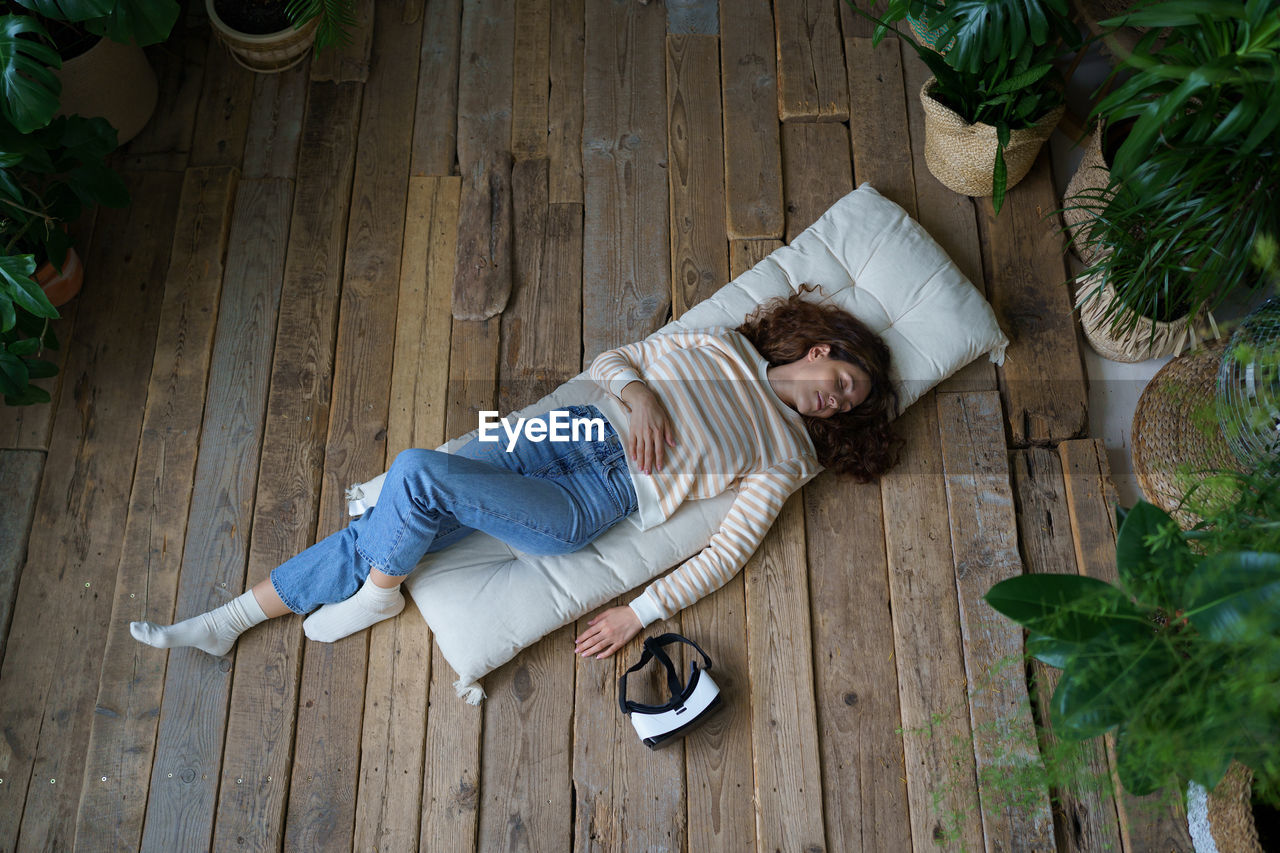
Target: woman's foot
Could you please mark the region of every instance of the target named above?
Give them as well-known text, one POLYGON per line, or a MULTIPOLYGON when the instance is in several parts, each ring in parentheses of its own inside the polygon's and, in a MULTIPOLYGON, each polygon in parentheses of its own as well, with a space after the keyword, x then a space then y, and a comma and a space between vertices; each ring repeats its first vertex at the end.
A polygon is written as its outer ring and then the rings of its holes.
POLYGON ((146 621, 130 622, 130 633, 138 641, 157 648, 193 647, 215 656, 222 656, 228 653, 240 635, 251 627, 265 621, 268 617, 250 590, 223 606, 169 626, 162 626, 146 621))
POLYGON ((405 603, 398 586, 383 588, 369 579, 354 595, 344 601, 323 605, 304 621, 304 632, 309 639, 321 642, 334 642, 397 615, 403 610, 405 603))

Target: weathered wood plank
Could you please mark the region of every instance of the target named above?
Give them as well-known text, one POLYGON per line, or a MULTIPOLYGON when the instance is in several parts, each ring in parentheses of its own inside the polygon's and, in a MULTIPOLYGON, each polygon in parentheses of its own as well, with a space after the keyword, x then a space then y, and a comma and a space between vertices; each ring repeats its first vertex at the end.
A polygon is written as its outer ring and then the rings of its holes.
POLYGON ((911 140, 906 107, 901 58, 898 41, 895 37, 889 37, 873 48, 870 38, 845 38, 844 43, 848 68, 849 91, 856 93, 858 108, 851 111, 849 124, 852 144, 855 184, 869 182, 883 196, 899 204, 913 217, 917 217, 916 193, 913 164, 910 156, 911 140))
POLYGON ((22 569, 27 560, 27 544, 35 512, 38 492, 46 454, 37 450, 0 450, 0 493, 7 495, 5 512, 0 513, 0 660, 3 660, 12 615, 22 569))
POLYGON ((467 0, 463 7, 458 112, 458 164, 463 178, 460 207, 456 280, 453 296, 453 316, 458 320, 484 321, 502 312, 511 294, 511 122, 513 75, 514 23, 501 0, 467 0))
POLYGON ((725 218, 724 152, 720 104, 718 39, 705 35, 672 35, 667 37, 668 167, 670 202, 672 308, 674 317, 716 292, 728 279, 728 257, 725 218))
POLYGON ((982 598, 997 582, 1021 574, 1013 496, 1005 450, 999 395, 991 391, 960 394, 938 393, 936 397, 963 645, 982 823, 988 845, 994 849, 1023 850, 1049 850, 1055 847, 1054 823, 1047 788, 1037 788, 1033 782, 1011 793, 1005 781, 1040 761, 1023 664, 1024 643, 1021 627, 994 611, 982 598))
POLYGON ((803 500, 795 494, 786 502, 775 524, 744 569, 753 754, 755 769, 757 850, 826 850, 822 805, 822 785, 813 674, 808 585, 806 580, 803 500))
MULTIPOLYGON (((1115 508, 1118 502, 1110 474, 1106 448, 1100 438, 1061 442, 1059 448, 1079 572, 1112 583, 1118 580, 1115 559, 1115 508)), ((1121 833, 1126 851, 1190 851, 1192 846, 1180 797, 1173 795, 1171 805, 1165 792, 1141 798, 1125 793, 1118 808, 1121 833)), ((1112 769, 1116 766, 1114 737, 1109 734, 1105 737, 1112 769)))
MULTIPOLYGON (((457 676, 436 647, 433 651, 425 752, 420 850, 425 853, 441 850, 467 850, 475 848, 480 797, 482 709, 458 700, 453 683, 457 676)), ((460 436, 475 428, 480 409, 496 409, 500 321, 467 322, 454 319, 450 339, 448 400, 446 411, 446 436, 460 436)))
MULTIPOLYGON (((924 156, 925 138, 923 108, 917 95, 930 74, 927 66, 911 48, 899 44, 905 88, 905 96, 908 114, 916 198, 916 215, 920 223, 939 244, 980 292, 986 293, 982 252, 973 201, 944 187, 928 170, 924 156)), ((963 368, 939 386, 940 390, 952 392, 994 390, 997 386, 995 366, 984 356, 963 368)))
POLYGON ((254 87, 242 170, 244 178, 293 178, 297 171, 298 151, 308 92, 308 67, 306 63, 282 73, 254 75, 254 87))
POLYGON ((665 0, 668 33, 679 35, 717 35, 719 31, 719 0, 665 0))
POLYGON ((135 847, 140 840, 151 752, 154 742, 166 654, 139 644, 129 634, 128 621, 146 616, 170 621, 186 533, 216 320, 223 279, 223 260, 239 173, 231 166, 188 168, 179 210, 130 501, 94 713, 86 737, 85 778, 77 815, 76 843, 86 849, 100 849, 121 843, 135 847))
MULTIPOLYGON (((1115 800, 1110 794, 1111 772, 1104 745, 1098 739, 1066 747, 1054 733, 1054 720, 1047 709, 1059 679, 1058 671, 1034 660, 1031 665, 1041 723, 1040 735, 1052 782, 1056 783, 1054 821, 1060 851, 1123 850, 1115 800)), ((1024 550, 1027 573, 1076 574, 1077 565, 1062 467, 1058 455, 1048 449, 1032 448, 1014 451, 1011 456, 1017 502, 1018 536, 1024 550)))
POLYGON ((737 0, 720 4, 721 58, 725 144, 724 161, 727 231, 731 238, 781 238, 784 232, 782 176, 779 126, 777 110, 777 66, 772 12, 769 0, 737 0))
POLYGON ((909 408, 896 424, 905 442, 899 463, 881 479, 893 625, 913 847, 922 850, 933 844, 961 845, 970 850, 984 849, 968 706, 960 624, 935 401, 930 393, 909 408))
POLYGON ((1087 426, 1087 387, 1059 232, 1046 214, 1057 206, 1050 171, 1050 153, 1044 149, 1027 177, 1009 192, 1000 216, 994 216, 989 199, 979 203, 978 221, 983 238, 987 274, 987 296, 1003 329, 1010 339, 1006 362, 998 371, 1012 446, 1053 444, 1082 434, 1087 426))
MULTIPOLYGON (((374 30, 376 25, 375 12, 376 4, 374 0, 355 0, 353 12, 355 23, 350 29, 348 43, 332 45, 310 59, 310 79, 314 82, 331 82, 335 83, 366 82, 370 74, 371 63, 378 60, 373 55, 374 30)), ((382 14, 400 15, 400 4, 384 3, 382 14)))
MULTIPOLYGON (((249 509, 244 503, 255 481, 241 466, 256 467, 256 459, 243 457, 257 449, 236 432, 237 442, 225 448, 217 441, 202 449, 196 475, 212 486, 194 497, 175 614, 180 619, 221 605, 246 585, 243 545, 227 545, 245 530, 252 530, 247 570, 249 585, 264 577, 268 569, 304 547, 314 531, 314 508, 307 509, 319 471, 316 429, 326 421, 332 332, 331 312, 337 285, 335 253, 341 253, 359 87, 319 84, 310 93, 280 301, 285 307, 272 349, 275 401, 268 399, 263 449, 252 523, 244 525, 249 509)), ((249 633, 235 651, 241 681, 256 686, 250 716, 260 714, 267 722, 242 729, 245 713, 237 707, 227 716, 231 663, 190 649, 170 652, 143 839, 146 849, 188 849, 209 847, 223 762, 239 773, 221 788, 230 797, 240 795, 247 840, 280 830, 261 804, 281 795, 287 778, 288 756, 260 775, 247 769, 272 764, 281 735, 280 694, 296 691, 295 665, 281 653, 266 661, 253 649, 288 626, 296 636, 294 620, 279 620, 249 633), (229 729, 233 734, 224 757, 223 736, 229 729)), ((252 272, 274 272, 264 257, 252 272)), ((240 378, 230 373, 217 381, 228 384, 240 378)), ((231 828, 232 820, 219 821, 219 831, 231 828)), ((273 235, 278 225, 259 224, 273 235)), ((262 383, 256 371, 248 378, 262 383)))
POLYGON ((257 75, 237 63, 226 48, 215 38, 210 37, 206 56, 203 89, 200 94, 189 160, 190 166, 240 166, 244 157, 250 112, 247 107, 252 99, 257 75))
POLYGON ((850 118, 849 90, 842 49, 840 26, 835 0, 775 0, 774 11, 778 65, 778 115, 783 122, 798 120, 842 122, 850 118))
POLYGON ((783 245, 781 240, 730 240, 730 257, 731 275, 735 278, 753 267, 771 253, 783 245))
POLYGON ((552 204, 571 203, 580 205, 583 201, 583 176, 582 153, 584 111, 583 88, 585 10, 583 0, 557 0, 552 5, 550 72, 550 89, 548 109, 548 156, 550 161, 549 198, 552 204))
POLYGON ((910 850, 911 841, 902 734, 895 733, 901 722, 890 609, 881 490, 878 483, 860 484, 827 474, 805 485, 805 518, 813 628, 815 684, 822 764, 828 850, 910 850))
POLYGON ((833 204, 853 189, 853 181, 848 132, 842 124, 799 122, 782 126, 783 155, 783 173, 785 177, 786 241, 790 242, 817 219, 833 204))
POLYGON ((158 101, 152 116, 139 133, 125 145, 120 155, 129 158, 147 154, 166 153, 175 155, 169 167, 178 171, 185 167, 192 143, 197 111, 203 86, 209 41, 214 40, 206 25, 192 28, 178 28, 164 44, 152 48, 148 54, 159 83, 158 101))
POLYGON ((422 50, 419 65, 419 80, 410 173, 416 176, 442 176, 455 174, 458 108, 459 43, 462 15, 462 0, 429 0, 423 19, 422 50))
POLYGON ((586 364, 603 350, 641 339, 664 323, 669 312, 670 286, 665 77, 665 13, 660 4, 643 5, 592 0, 586 6, 586 25, 583 154, 585 215, 584 270, 584 358, 586 364))
POLYGON ((516 159, 544 158, 548 156, 549 107, 551 48, 551 0, 516 0, 513 66, 513 82, 510 150, 516 159))
POLYGON ((124 175, 135 203, 127 209, 103 211, 97 225, 99 236, 88 260, 89 268, 99 270, 93 287, 84 289, 75 337, 70 341, 62 390, 28 544, 28 558, 20 580, 0 676, 0 708, 4 709, 4 732, 0 752, 0 849, 17 850, 21 823, 24 841, 43 849, 70 849, 98 671, 110 615, 110 592, 115 581, 157 332, 182 178, 178 173, 124 175))
MULTIPOLYGON (((345 488, 383 472, 387 467, 386 442, 393 355, 397 305, 405 223, 405 202, 412 137, 421 28, 404 24, 405 9, 382 3, 373 27, 373 64, 364 91, 347 234, 317 539, 347 525, 345 488)), ((360 632, 335 643, 307 643, 304 652, 292 777, 286 821, 286 848, 347 851, 353 845, 368 658, 368 632, 360 632)), ((381 798, 389 792, 369 790, 370 797, 381 798)))

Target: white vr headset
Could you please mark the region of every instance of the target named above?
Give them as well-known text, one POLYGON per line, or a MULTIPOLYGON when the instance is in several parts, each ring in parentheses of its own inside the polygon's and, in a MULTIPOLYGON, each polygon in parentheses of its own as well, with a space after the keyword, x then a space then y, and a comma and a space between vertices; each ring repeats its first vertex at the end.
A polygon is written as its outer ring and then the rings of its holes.
POLYGON ((644 640, 644 651, 639 662, 620 677, 618 689, 619 703, 622 713, 629 716, 636 731, 643 743, 651 749, 661 748, 683 737, 713 716, 723 705, 719 689, 706 671, 712 667, 712 661, 697 644, 678 634, 668 633, 644 640), (656 659, 666 668, 668 689, 671 695, 668 701, 661 705, 648 705, 626 700, 626 683, 628 675, 644 667, 651 659, 656 659), (691 662, 688 683, 681 683, 677 670, 663 648, 673 642, 683 642, 693 647, 703 658, 705 665, 700 669, 697 661, 691 662))

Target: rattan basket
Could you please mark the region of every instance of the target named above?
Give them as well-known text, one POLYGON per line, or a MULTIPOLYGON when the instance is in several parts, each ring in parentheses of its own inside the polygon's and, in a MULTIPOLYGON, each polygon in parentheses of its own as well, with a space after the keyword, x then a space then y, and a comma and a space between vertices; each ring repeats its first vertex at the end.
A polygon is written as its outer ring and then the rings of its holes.
POLYGON ((1091 347, 1100 355, 1112 361, 1130 363, 1179 354, 1189 347, 1193 349, 1203 340, 1217 338, 1219 334, 1215 319, 1208 311, 1190 323, 1186 315, 1171 321, 1157 321, 1139 315, 1130 330, 1117 335, 1112 329, 1116 318, 1107 316, 1116 298, 1116 292, 1109 283, 1103 286, 1101 293, 1097 293, 1099 276, 1095 274, 1081 280, 1077 285, 1076 304, 1085 336, 1091 347))
POLYGON ((233 29, 219 18, 214 7, 214 0, 205 0, 206 10, 214 33, 226 45, 235 61, 243 67, 256 72, 269 73, 281 72, 295 66, 304 60, 314 44, 319 17, 310 19, 297 29, 290 27, 275 33, 256 35, 244 33, 233 29))
MULTIPOLYGON (((1238 470, 1238 461, 1230 451, 1218 426, 1214 406, 1217 372, 1227 341, 1219 339, 1170 361, 1155 375, 1142 392, 1132 421, 1131 448, 1133 465, 1138 484, 1147 500, 1170 513, 1185 530, 1200 521, 1195 514, 1180 506, 1181 499, 1191 487, 1201 484, 1206 473, 1218 470, 1238 470)), ((1206 484, 1198 496, 1199 501, 1230 500, 1233 495, 1206 484)))
MULTIPOLYGON (((935 77, 929 77, 919 93, 925 116, 925 161, 930 172, 945 186, 955 192, 974 197, 992 196, 993 191, 993 171, 998 148, 996 127, 984 123, 970 124, 960 115, 929 95, 937 82, 935 77)), ((1012 131, 1004 153, 1007 170, 1006 187, 1011 189, 1029 172, 1043 143, 1047 140, 1065 112, 1064 104, 1052 110, 1032 127, 1012 131)))
POLYGON ((1087 242, 1089 224, 1096 215, 1093 211, 1098 207, 1098 193, 1107 187, 1110 177, 1110 169, 1105 160, 1102 149, 1104 128, 1100 121, 1085 144, 1085 152, 1080 164, 1067 185, 1063 200, 1063 219, 1074 251, 1085 264, 1093 265, 1104 253, 1087 242))
POLYGON ((1207 806, 1209 827, 1217 849, 1223 853, 1263 853, 1251 807, 1251 786, 1253 774, 1249 768, 1235 761, 1226 775, 1214 790, 1209 793, 1207 806))

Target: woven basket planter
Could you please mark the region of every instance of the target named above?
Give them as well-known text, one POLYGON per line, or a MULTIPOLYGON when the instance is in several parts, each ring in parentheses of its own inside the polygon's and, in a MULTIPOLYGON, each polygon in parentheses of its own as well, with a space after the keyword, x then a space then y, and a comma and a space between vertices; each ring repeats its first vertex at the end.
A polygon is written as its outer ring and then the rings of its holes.
POLYGON ((1179 354, 1190 345, 1193 349, 1201 338, 1217 337, 1216 322, 1210 313, 1190 324, 1185 315, 1172 321, 1162 322, 1139 316, 1130 331, 1117 335, 1111 330, 1115 319, 1106 316, 1117 297, 1114 288, 1108 283, 1099 295, 1092 295, 1097 288, 1097 275, 1087 277, 1078 283, 1076 293, 1076 304, 1085 336, 1092 348, 1100 355, 1112 361, 1130 363, 1179 354))
MULTIPOLYGON (((1198 851, 1202 850, 1200 836, 1207 830, 1218 853, 1263 853, 1251 806, 1251 785, 1254 773, 1247 767, 1237 762, 1232 764, 1227 774, 1214 790, 1208 793, 1204 818, 1207 826, 1198 827, 1189 801, 1188 816, 1191 823, 1193 841, 1198 851)), ((1203 849, 1214 849, 1205 844, 1203 849)))
POLYGON ((219 18, 214 7, 214 0, 204 0, 212 30, 227 47, 238 64, 252 71, 263 73, 274 73, 289 69, 303 61, 314 44, 319 17, 310 19, 299 29, 289 27, 274 33, 259 35, 244 33, 234 29, 219 18))
POLYGON ((1103 123, 1099 122, 1086 143, 1085 152, 1080 164, 1067 185, 1063 200, 1063 218, 1074 252, 1087 265, 1091 265, 1101 258, 1103 252, 1086 242, 1091 221, 1096 215, 1098 193, 1106 188, 1110 179, 1110 169, 1102 150, 1104 130, 1103 123), (1079 198, 1083 192, 1087 194, 1085 198, 1079 198))
MULTIPOLYGON (((973 197, 991 196, 993 192, 993 170, 998 147, 996 127, 985 124, 969 124, 958 114, 933 98, 929 93, 936 85, 936 78, 930 76, 920 91, 920 99, 924 109, 926 133, 925 158, 928 169, 943 185, 957 193, 973 197)), ((1029 172, 1041 147, 1065 113, 1065 103, 1051 111, 1032 127, 1012 131, 1004 153, 1007 169, 1007 188, 1012 188, 1029 172)))

